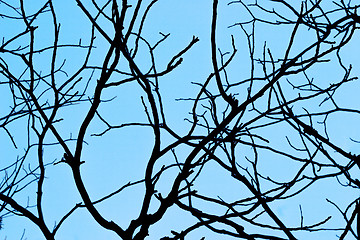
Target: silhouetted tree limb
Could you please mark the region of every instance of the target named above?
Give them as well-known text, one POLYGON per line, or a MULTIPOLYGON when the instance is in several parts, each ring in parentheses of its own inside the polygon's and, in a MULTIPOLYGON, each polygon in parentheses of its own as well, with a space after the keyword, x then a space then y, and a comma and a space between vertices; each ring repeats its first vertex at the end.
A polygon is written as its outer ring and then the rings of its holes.
POLYGON ((153 14, 163 1, 71 1, 75 5, 48 0, 32 5, 22 0, 15 2, 0 0, 0 24, 15 27, 4 32, 0 48, 0 84, 2 103, 0 126, 4 134, 1 138, 6 154, 0 163, 0 225, 6 229, 6 217, 24 217, 37 227, 46 239, 55 239, 79 211, 87 211, 100 229, 107 229, 123 240, 153 238, 156 229, 161 229, 168 216, 176 211, 175 219, 192 219, 185 223, 163 229, 161 239, 192 239, 199 231, 202 239, 214 236, 244 239, 302 239, 332 232, 341 239, 359 237, 359 208, 358 197, 351 199, 359 189, 360 152, 350 152, 341 137, 345 137, 355 144, 359 141, 338 130, 341 121, 334 123, 331 118, 356 119, 360 113, 356 101, 347 96, 346 87, 357 89, 356 68, 347 62, 354 60, 343 52, 356 41, 360 22, 359 5, 350 1, 309 1, 292 2, 279 0, 257 1, 248 0, 223 2, 214 0, 207 7, 212 8, 207 20, 208 37, 193 32, 188 42, 172 38, 179 32, 167 33, 156 24, 153 14), (59 206, 56 224, 53 229, 48 197, 53 194, 63 199, 63 193, 49 187, 52 179, 64 183, 70 177, 78 196, 67 200, 72 204, 59 206), (312 207, 316 201, 307 195, 321 186, 322 200, 336 209, 327 215, 315 216, 296 202, 306 199, 312 207), (132 163, 142 175, 127 179, 128 166, 120 158, 128 158, 121 145, 129 146, 127 134, 138 139, 137 151, 144 153, 132 163), (103 186, 105 192, 97 193, 89 180, 89 170, 94 163, 104 168, 110 166, 118 171, 109 182, 103 181, 103 168, 90 178, 103 186), (71 33, 71 25, 64 25, 64 5, 83 26, 80 39, 63 40, 71 33), (296 221, 281 211, 282 204, 300 209, 296 221), (208 62, 198 62, 195 50, 207 45, 208 62), (339 191, 347 200, 341 203, 330 200, 331 191, 339 191), (135 214, 127 217, 120 209, 137 203, 135 214), (181 92, 176 103, 184 107, 174 108, 169 97, 175 91, 181 92), (184 85, 182 89, 163 86, 172 78, 184 85), (179 121, 171 117, 184 109, 189 112, 179 121), (207 77, 196 75, 199 66, 206 66, 207 77), (90 148, 105 153, 89 159, 90 148), (139 101, 127 103, 122 91, 139 101), (137 198, 127 203, 129 192, 137 194, 137 198), (224 27, 223 22, 231 17, 238 19, 224 27), (59 173, 61 166, 67 166, 66 177, 59 173), (102 139, 104 145, 96 146, 94 139, 102 139), (105 214, 104 205, 111 209, 112 214, 105 214), (121 156, 108 157, 109 151, 121 156), (230 35, 224 36, 222 29, 227 29, 230 35), (329 184, 329 190, 323 187, 324 182, 329 184), (140 144, 146 138, 146 147, 140 144))

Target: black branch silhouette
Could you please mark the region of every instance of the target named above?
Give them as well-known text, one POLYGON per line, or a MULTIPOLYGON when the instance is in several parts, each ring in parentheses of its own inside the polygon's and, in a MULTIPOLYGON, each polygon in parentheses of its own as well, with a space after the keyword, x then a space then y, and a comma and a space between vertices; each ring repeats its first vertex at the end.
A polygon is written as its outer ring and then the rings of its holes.
POLYGON ((25 238, 28 227, 42 234, 45 240, 55 240, 65 231, 78 231, 75 217, 81 218, 82 224, 90 223, 101 233, 111 233, 123 240, 162 239, 172 240, 197 239, 359 239, 359 225, 360 152, 353 149, 359 144, 358 129, 360 112, 357 76, 358 70, 359 5, 349 0, 324 1, 318 0, 288 1, 276 0, 256 1, 246 0, 203 3, 158 0, 146 1, 111 0, 95 1, 44 1, 30 2, 0 0, 0 24, 2 41, 0 45, 0 123, 2 151, 0 166, 0 230, 8 235, 7 229, 17 229, 17 237, 25 238), (26 225, 11 226, 11 218, 26 219, 26 225), (197 18, 191 18, 187 11, 196 13, 197 18))

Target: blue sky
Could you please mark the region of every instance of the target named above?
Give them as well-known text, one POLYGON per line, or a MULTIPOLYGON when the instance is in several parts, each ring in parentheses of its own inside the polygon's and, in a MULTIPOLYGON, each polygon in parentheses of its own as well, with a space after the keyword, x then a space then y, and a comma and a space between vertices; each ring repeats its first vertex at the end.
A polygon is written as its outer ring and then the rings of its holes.
MULTIPOLYGON (((183 118, 189 118, 192 105, 191 101, 177 101, 176 99, 194 97, 200 88, 191 82, 204 82, 212 70, 210 44, 211 0, 174 0, 170 1, 160 0, 152 9, 145 24, 143 35, 151 44, 155 44, 162 36, 158 33, 170 34, 169 38, 155 50, 158 70, 164 69, 172 56, 185 47, 195 35, 201 40, 183 56, 184 60, 180 67, 160 80, 160 91, 163 97, 168 124, 180 134, 185 134, 190 126, 183 118)), ((86 136, 83 157, 86 162, 81 168, 84 181, 93 200, 98 199, 130 181, 142 179, 153 141, 151 128, 141 127, 129 127, 108 132, 101 137, 86 136)), ((300 203, 305 217, 305 224, 310 225, 325 218, 330 214, 339 212, 325 200, 324 194, 333 201, 344 207, 359 194, 355 191, 348 188, 341 188, 335 180, 318 183, 302 195, 291 200, 271 205, 281 218, 292 226, 300 223, 299 207, 300 203)), ((227 27, 237 22, 249 20, 249 16, 239 4, 228 5, 225 1, 220 3, 217 38, 219 48, 224 52, 232 50, 230 34, 234 36, 238 53, 228 69, 229 79, 243 79, 249 77, 250 64, 246 40, 239 26, 227 27)), ((63 163, 47 168, 44 190, 44 211, 47 223, 50 228, 68 211, 81 200, 73 182, 70 168, 63 163)), ((130 122, 147 122, 141 98, 144 94, 137 84, 132 83, 122 86, 105 90, 102 99, 115 99, 100 105, 99 113, 114 125, 130 122)), ((81 37, 83 45, 89 43, 89 23, 72 0, 54 1, 60 29, 60 44, 78 43, 81 37)), ((96 206, 107 219, 113 219, 121 226, 127 226, 132 218, 136 218, 142 199, 144 186, 140 185, 126 190, 112 199, 96 206)), ((99 227, 85 209, 80 209, 73 214, 57 233, 57 239, 81 240, 88 239, 118 239, 116 235, 99 227)), ((209 164, 198 182, 200 190, 213 196, 220 196, 225 199, 232 200, 242 197, 247 190, 231 182, 228 174, 218 170, 217 164, 209 164)), ((289 27, 277 28, 259 24, 255 29, 256 39, 255 45, 256 55, 261 56, 265 40, 275 58, 280 58, 284 53, 291 31, 289 27)), ((360 118, 349 113, 349 117, 333 115, 329 121, 330 135, 335 136, 339 144, 348 151, 359 153, 358 144, 350 141, 349 137, 360 140, 358 127, 360 118)), ((57 125, 63 137, 76 137, 80 125, 90 105, 88 102, 62 109, 57 117, 65 119, 57 125)), ((4 218, 4 228, 0 232, 0 240, 20 239, 23 229, 26 228, 25 237, 30 240, 43 239, 41 232, 26 219, 18 217, 4 218)), ((150 239, 156 239, 169 233, 169 229, 174 226, 177 231, 195 221, 191 216, 182 214, 175 208, 165 215, 158 225, 150 229, 150 239)), ((281 178, 286 176, 298 166, 292 162, 284 165, 284 160, 265 153, 261 168, 267 174, 281 178)), ((68 48, 59 51, 58 66, 66 59, 64 67, 70 76, 80 65, 86 50, 68 48)), ((344 75, 333 63, 316 66, 308 74, 319 79, 320 84, 326 85, 344 75)), ((360 97, 357 91, 359 84, 355 82, 337 93, 337 97, 342 105, 359 109, 360 97)), ((45 14, 35 22, 40 27, 36 30, 37 38, 36 47, 40 48, 52 42, 49 15, 45 14)), ((358 33, 349 45, 343 50, 344 64, 353 63, 354 75, 360 75, 358 33)), ((288 148, 285 137, 290 129, 280 125, 263 130, 262 134, 270 138, 274 146, 288 148)), ((4 150, 1 159, 1 167, 23 153, 23 146, 14 151, 5 132, 0 132, 0 142, 4 150)), ((101 35, 96 36, 94 54, 90 60, 90 65, 100 64, 108 47, 101 35)), ((294 53, 308 44, 314 36, 304 28, 296 39, 294 53)), ((46 147, 44 155, 48 163, 62 158, 63 150, 57 146, 46 147)), ((19 147, 26 145, 26 139, 22 137, 26 128, 26 121, 19 122, 20 127, 16 124, 10 128, 18 140, 19 147)), ((46 73, 50 68, 50 53, 44 53, 36 56, 36 65, 46 73)), ((0 24, 0 32, 5 38, 25 27, 20 24, 0 24)), ((18 196, 19 202, 25 205, 30 194, 30 204, 36 192, 36 185, 32 185, 18 196)), ((135 60, 147 72, 149 64, 149 56, 144 47, 135 60)), ((100 133, 107 128, 99 119, 95 119, 89 129, 89 133, 100 133)), ((170 170, 159 183, 161 191, 166 192, 169 187, 168 182, 172 178, 170 170)), ((331 231, 326 234, 314 232, 311 239, 335 239, 335 233, 331 231)), ((20 74, 24 66, 18 66, 18 60, 11 58, 8 65, 20 74)), ((301 108, 317 109, 320 99, 296 107, 301 108)), ((178 158, 185 158, 190 149, 184 147, 177 150, 178 158)), ((199 239, 205 232, 201 229, 190 235, 188 239, 199 239)), ((337 227, 343 223, 341 217, 331 219, 330 226, 337 227)), ((11 101, 5 90, 0 87, 2 103, 11 101)), ((159 163, 158 167, 175 159, 168 153, 159 163)), ((89 97, 99 72, 95 72, 93 79, 89 86, 89 97)), ((284 89, 289 89, 289 96, 295 94, 286 83, 286 79, 281 79, 284 89)), ((163 146, 173 140, 169 135, 164 134, 163 146)), ((67 79, 66 74, 59 73, 56 78, 61 82, 67 79)), ((107 31, 112 31, 111 26, 104 21, 103 28, 107 31)), ((32 2, 26 6, 30 11, 38 6, 32 2)), ((90 76, 91 70, 83 72, 84 80, 90 76)), ((243 147, 244 155, 252 153, 249 148, 243 147)), ((1 104, 0 112, 7 111, 8 106, 1 104)), ((292 81, 302 81, 303 76, 295 76, 292 81)), ((207 234, 207 239, 216 239, 216 235, 207 234)), ((237 89, 241 100, 244 89, 237 89)), ((294 143, 299 145, 299 138, 294 136, 294 143)), ((111 80, 115 81, 121 76, 114 76, 111 80)), ((0 14, 4 5, 0 3, 0 14)), ((70 148, 74 150, 74 145, 69 143, 70 148)), ((49 135, 48 141, 52 141, 53 137, 49 135)), ((33 164, 30 156, 28 164, 33 164)), ((244 167, 248 163, 243 159, 244 167)), ((223 211, 219 209, 210 209, 214 211, 223 211)))

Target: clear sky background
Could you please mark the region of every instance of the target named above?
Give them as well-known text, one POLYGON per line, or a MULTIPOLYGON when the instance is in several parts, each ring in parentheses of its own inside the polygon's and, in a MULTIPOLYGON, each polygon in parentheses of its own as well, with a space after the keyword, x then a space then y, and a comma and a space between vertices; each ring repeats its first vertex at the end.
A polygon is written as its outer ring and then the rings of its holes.
MULTIPOLYGON (((184 55, 184 60, 180 67, 160 80, 160 90, 163 95, 168 124, 180 134, 186 134, 190 125, 184 119, 190 116, 192 101, 179 101, 175 99, 195 97, 200 88, 190 82, 204 82, 211 71, 210 32, 212 8, 212 0, 159 0, 148 15, 143 34, 150 44, 155 44, 161 37, 160 32, 164 34, 170 33, 170 37, 155 50, 158 69, 164 69, 171 58, 188 44, 194 35, 201 40, 188 52, 184 55)), ((131 127, 110 131, 101 137, 87 136, 82 159, 87 162, 81 168, 84 181, 93 200, 98 199, 128 182, 142 179, 153 141, 152 129, 143 127, 131 127)), ((280 218, 286 223, 295 226, 300 223, 300 203, 305 217, 304 224, 310 225, 336 213, 328 226, 336 228, 344 225, 343 220, 337 210, 327 202, 324 196, 344 208, 358 195, 357 189, 341 188, 335 178, 334 181, 319 182, 303 194, 287 202, 275 203, 271 205, 280 218)), ((230 35, 234 35, 235 42, 238 52, 233 63, 228 69, 229 77, 235 79, 245 79, 250 75, 248 48, 246 39, 239 27, 227 27, 237 22, 251 20, 249 16, 240 4, 227 5, 228 1, 222 1, 219 5, 219 15, 217 39, 219 48, 224 52, 232 50, 230 35)), ((82 202, 73 182, 70 168, 63 163, 48 167, 44 189, 44 214, 49 228, 77 203, 82 202)), ((115 99, 100 105, 99 112, 113 125, 131 122, 148 122, 140 98, 145 94, 134 82, 126 85, 104 91, 103 100, 115 99)), ((80 37, 83 44, 89 44, 89 30, 90 24, 73 0, 53 1, 60 27, 60 44, 78 43, 80 37)), ((138 185, 96 206, 106 219, 113 219, 121 226, 127 226, 130 220, 136 217, 142 200, 143 186, 138 185)), ((98 226, 85 209, 80 209, 70 216, 56 235, 56 239, 77 240, 119 239, 116 235, 98 226)), ((246 190, 232 183, 228 175, 218 170, 217 166, 209 164, 208 169, 199 180, 200 189, 205 193, 230 200, 240 198, 246 190)), ((360 140, 360 116, 350 115, 332 115, 329 124, 330 133, 343 148, 354 153, 360 154, 359 145, 348 138, 360 140)), ((256 55, 261 56, 265 40, 275 58, 281 58, 291 32, 291 28, 277 28, 259 24, 256 28, 256 55)), ((40 231, 25 218, 17 217, 8 217, 3 220, 4 229, 0 230, 0 240, 20 239, 25 228, 24 239, 35 240, 44 239, 40 231)), ((88 102, 60 110, 59 118, 65 119, 57 125, 63 137, 76 137, 80 125, 90 105, 88 102)), ((5 132, 0 130, 1 153, 0 158, 0 167, 4 166, 15 159, 17 155, 22 155, 26 140, 23 136, 26 129, 26 120, 13 125, 10 130, 14 133, 20 147, 16 151, 12 146, 5 132)), ((165 235, 170 235, 169 229, 181 230, 195 221, 191 216, 181 214, 175 208, 165 215, 164 219, 150 229, 150 239, 157 239, 165 235)), ((70 75, 74 73, 82 62, 86 50, 82 49, 67 48, 60 50, 57 62, 58 66, 66 59, 64 68, 70 75)), ((261 167, 269 175, 284 179, 296 166, 292 163, 284 164, 282 159, 265 155, 268 161, 264 161, 261 167)), ((317 65, 308 74, 319 79, 325 86, 343 76, 343 72, 330 63, 317 65)), ((338 92, 336 96, 342 106, 360 109, 359 83, 352 83, 338 92)), ((40 27, 36 30, 37 38, 36 47, 40 48, 51 44, 53 31, 48 29, 52 24, 50 14, 43 14, 35 23, 40 27)), ((360 75, 359 50, 359 33, 342 52, 345 64, 353 64, 353 75, 360 75)), ((286 142, 287 128, 279 127, 264 129, 263 134, 271 139, 273 144, 287 148, 286 142)), ((101 63, 108 47, 103 38, 97 33, 96 48, 89 62, 94 65, 101 63)), ((14 20, 3 24, 0 17, 0 37, 6 38, 26 27, 14 20)), ((36 185, 32 185, 16 197, 21 204, 33 203, 36 192, 36 185)), ((61 159, 63 152, 58 146, 46 147, 44 155, 48 163, 61 159)), ((44 74, 50 70, 50 52, 41 54, 35 57, 37 67, 43 69, 44 74)), ((294 53, 307 45, 313 36, 302 28, 300 36, 296 39, 294 53)), ((144 47, 135 60, 146 72, 149 66, 149 56, 144 47)), ((8 103, 11 99, 5 89, 0 86, 1 116, 8 110, 8 103)), ((311 239, 336 239, 336 232, 330 231, 326 233, 313 231, 311 239)), ((98 119, 94 119, 88 133, 101 133, 107 127, 98 119)), ((19 66, 19 59, 8 58, 9 67, 20 74, 25 66, 19 66)), ((44 1, 26 1, 26 7, 29 13, 44 1)), ((205 231, 201 229, 189 235, 189 239, 200 239, 205 231)), ((297 107, 317 108, 320 102, 313 101, 297 107)), ((88 87, 90 96, 99 72, 95 72, 93 80, 88 87)), ((160 181, 161 190, 165 191, 169 187, 165 178, 160 181)), ((189 149, 183 148, 177 153, 179 158, 186 156, 189 149)), ((102 25, 106 31, 111 31, 111 26, 103 21, 102 25)), ((172 140, 169 136, 165 135, 163 141, 164 146, 172 140)), ((209 235, 207 230, 206 239, 219 239, 217 235, 209 235)), ((68 77, 64 74, 58 74, 59 81, 63 81, 68 77)), ((0 13, 8 12, 4 5, 0 3, 0 13)), ((163 161, 174 161, 170 155, 164 157, 163 161)), ((84 78, 89 77, 92 71, 84 72, 84 78)), ((284 89, 291 89, 283 79, 284 89)), ((31 166, 35 166, 30 157, 28 161, 31 166)), ((250 153, 249 148, 244 148, 244 153, 250 153)), ((239 89, 239 100, 242 97, 239 89)), ((220 239, 233 239, 228 237, 220 239)), ((304 239, 298 234, 299 239, 304 239)))

